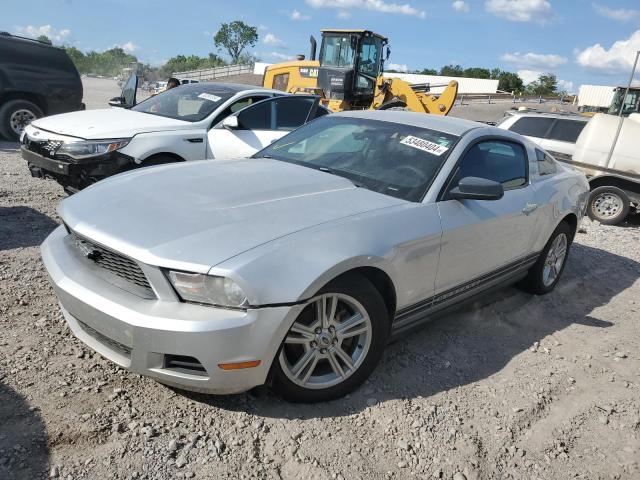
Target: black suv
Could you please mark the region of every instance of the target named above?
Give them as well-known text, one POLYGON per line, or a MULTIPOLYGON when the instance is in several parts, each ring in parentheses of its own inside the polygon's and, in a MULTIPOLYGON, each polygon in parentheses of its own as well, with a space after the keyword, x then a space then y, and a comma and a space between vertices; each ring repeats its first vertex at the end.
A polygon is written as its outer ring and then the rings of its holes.
POLYGON ((82 102, 83 88, 79 73, 72 61, 64 50, 39 41, 11 35, 5 32, 0 32, 0 135, 11 140, 17 140, 25 126, 33 120, 43 116, 79 110, 85 108, 82 102))

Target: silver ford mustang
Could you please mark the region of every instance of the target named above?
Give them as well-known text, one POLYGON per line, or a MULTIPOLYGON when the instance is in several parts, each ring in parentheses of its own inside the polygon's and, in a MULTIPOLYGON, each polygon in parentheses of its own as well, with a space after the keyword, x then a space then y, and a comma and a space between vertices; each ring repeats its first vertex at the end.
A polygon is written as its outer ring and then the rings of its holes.
POLYGON ((295 130, 249 159, 191 162, 149 168, 109 178, 63 201, 58 210, 64 222, 42 245, 43 258, 69 326, 83 342, 118 365, 175 387, 211 393, 237 393, 268 382, 286 400, 311 402, 335 398, 352 391, 370 375, 390 338, 488 290, 517 281, 535 294, 549 293, 559 281, 576 230, 583 216, 589 191, 585 176, 560 165, 536 145, 515 133, 464 120, 396 111, 334 113, 295 130))

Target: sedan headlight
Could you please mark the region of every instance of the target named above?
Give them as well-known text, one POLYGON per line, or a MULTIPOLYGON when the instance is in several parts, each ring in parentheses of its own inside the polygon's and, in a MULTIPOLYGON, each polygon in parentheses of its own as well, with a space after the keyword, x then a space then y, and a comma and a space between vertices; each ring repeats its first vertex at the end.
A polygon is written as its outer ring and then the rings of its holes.
POLYGON ((75 159, 81 159, 105 154, 125 147, 130 141, 130 139, 111 139, 107 140, 65 142, 57 149, 56 154, 63 154, 75 159))
POLYGON ((231 279, 224 277, 206 275, 175 271, 169 271, 168 276, 173 286, 183 301, 201 303, 230 308, 246 308, 249 303, 246 295, 240 287, 231 279))

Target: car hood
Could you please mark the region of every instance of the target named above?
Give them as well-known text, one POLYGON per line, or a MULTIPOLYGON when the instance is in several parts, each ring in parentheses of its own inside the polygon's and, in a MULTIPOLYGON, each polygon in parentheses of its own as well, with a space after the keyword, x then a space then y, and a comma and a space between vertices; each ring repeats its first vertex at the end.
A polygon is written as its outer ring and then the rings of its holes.
POLYGON ((31 124, 36 128, 64 135, 87 139, 126 138, 139 133, 194 128, 193 123, 130 110, 122 108, 103 109, 80 111, 50 116, 36 120, 31 124))
POLYGON ((356 187, 347 179, 305 167, 269 159, 245 159, 241 160, 209 160, 145 168, 104 180, 63 201, 59 209, 61 217, 72 230, 101 244, 148 264, 205 273, 212 267, 243 252, 291 233, 323 223, 373 210, 406 203, 402 200, 356 187))

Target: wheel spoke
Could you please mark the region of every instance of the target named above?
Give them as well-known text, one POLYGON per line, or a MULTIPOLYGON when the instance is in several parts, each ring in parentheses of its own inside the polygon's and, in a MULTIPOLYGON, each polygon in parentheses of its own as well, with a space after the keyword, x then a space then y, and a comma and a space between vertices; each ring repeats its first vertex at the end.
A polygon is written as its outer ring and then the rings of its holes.
POLYGON ((311 340, 305 337, 301 337, 289 335, 285 338, 284 344, 300 344, 304 345, 309 344, 311 340))
POLYGON ((350 370, 352 369, 354 365, 353 360, 341 347, 337 347, 334 349, 335 355, 337 355, 348 368, 350 370))
POLYGON ((331 367, 335 374, 342 378, 346 375, 343 369, 338 360, 334 351, 329 351, 328 356, 329 363, 331 367))
POLYGON ((338 333, 342 336, 347 336, 347 333, 351 333, 350 330, 362 324, 366 324, 366 319, 359 311, 344 321, 339 324, 337 328, 338 333))
POLYGON ((291 371, 294 376, 299 378, 301 373, 305 370, 305 368, 311 364, 314 369, 317 361, 317 351, 314 349, 308 349, 305 353, 291 369, 291 371))
POLYGON ((338 300, 336 296, 330 295, 322 295, 316 302, 316 309, 317 317, 320 322, 320 326, 324 329, 328 328, 330 324, 334 321, 338 300))
POLYGON ((314 338, 314 332, 312 328, 302 324, 298 322, 295 322, 290 329, 290 333, 296 333, 300 335, 306 339, 311 340, 314 338))

